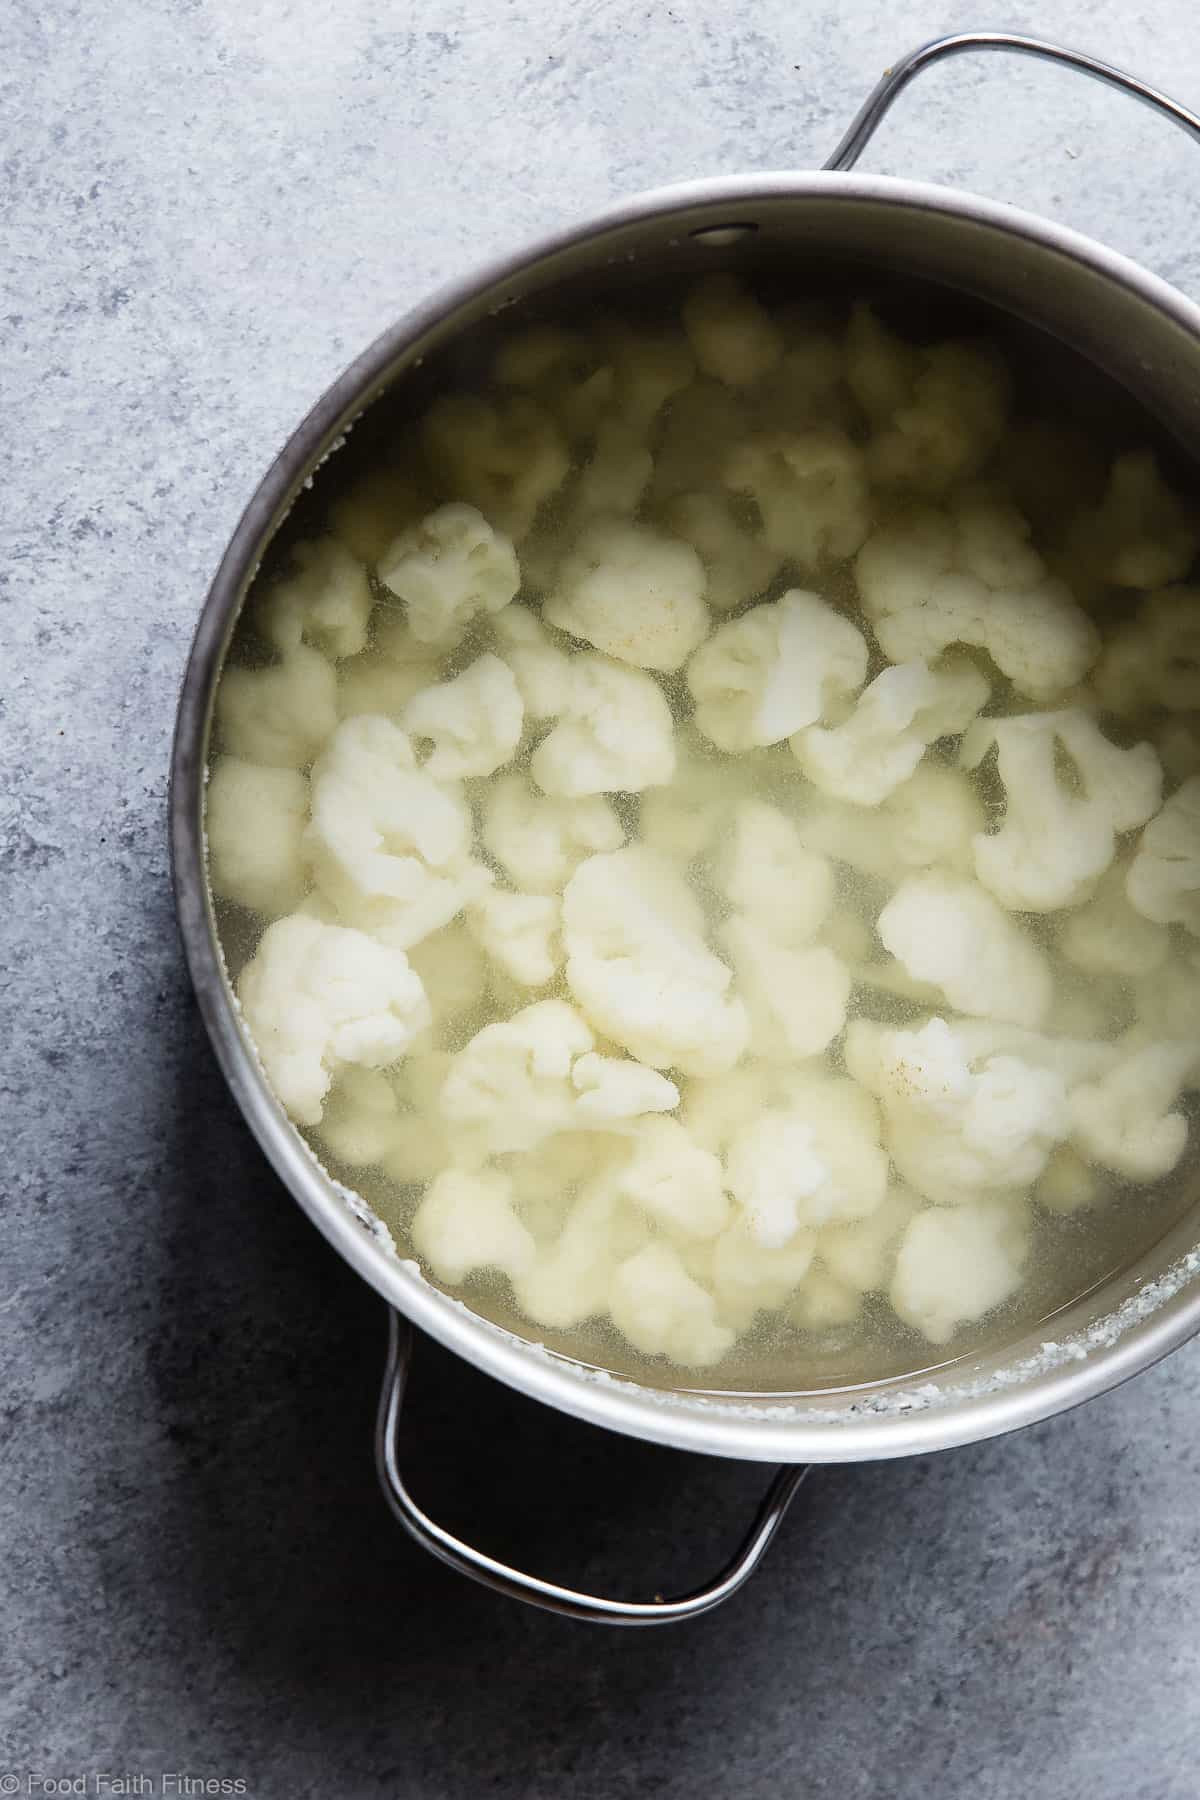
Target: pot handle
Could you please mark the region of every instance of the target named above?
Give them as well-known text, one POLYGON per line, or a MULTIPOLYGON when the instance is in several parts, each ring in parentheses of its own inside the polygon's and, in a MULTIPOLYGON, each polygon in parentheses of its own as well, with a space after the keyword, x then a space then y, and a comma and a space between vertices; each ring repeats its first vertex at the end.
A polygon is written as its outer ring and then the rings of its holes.
POLYGON ((462 1574, 498 1592, 544 1610, 598 1624, 626 1626, 658 1625, 690 1619, 710 1610, 735 1593, 758 1567, 789 1505, 810 1470, 807 1466, 783 1466, 776 1472, 747 1536, 731 1561, 711 1582, 678 1598, 633 1602, 610 1599, 567 1588, 515 1569, 466 1543, 432 1520, 414 1500, 400 1471, 398 1457, 398 1425, 412 1352, 413 1332, 409 1322, 391 1309, 388 1352, 377 1418, 375 1445, 377 1469, 387 1503, 403 1528, 427 1551, 462 1574))
POLYGON ((1200 140, 1200 117, 1166 95, 1129 74, 1087 54, 1021 35, 1001 32, 968 32, 944 36, 924 44, 888 68, 859 110, 824 167, 832 172, 852 169, 891 106, 911 80, 932 64, 958 53, 979 50, 1007 51, 1065 65, 1125 92, 1169 118, 1200 140))

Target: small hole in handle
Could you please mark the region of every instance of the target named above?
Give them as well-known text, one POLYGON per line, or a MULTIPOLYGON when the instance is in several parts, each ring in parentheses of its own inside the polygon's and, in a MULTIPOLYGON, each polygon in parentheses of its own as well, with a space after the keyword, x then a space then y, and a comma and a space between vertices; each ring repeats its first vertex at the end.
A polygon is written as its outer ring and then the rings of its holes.
POLYGON ((759 230, 758 223, 750 221, 741 221, 721 225, 699 228, 689 234, 692 238, 712 247, 722 247, 759 230))

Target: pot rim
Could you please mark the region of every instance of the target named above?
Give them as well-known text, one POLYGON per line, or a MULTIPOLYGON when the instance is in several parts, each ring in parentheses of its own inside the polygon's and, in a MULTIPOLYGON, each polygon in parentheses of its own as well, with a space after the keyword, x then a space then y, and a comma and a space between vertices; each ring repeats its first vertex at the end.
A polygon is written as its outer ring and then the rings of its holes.
POLYGON ((211 703, 231 626, 264 549, 301 487, 380 392, 393 362, 447 317, 548 257, 628 225, 704 208, 741 210, 778 200, 864 202, 937 213, 994 229, 1086 266, 1164 313, 1200 344, 1200 309, 1178 290, 1125 256, 1072 229, 962 190, 897 177, 787 171, 700 179, 647 190, 490 260, 434 291, 380 334, 329 387, 278 451, 244 510, 209 588, 189 653, 178 708, 172 755, 169 808, 172 875, 184 952, 203 1020, 227 1083, 260 1146, 296 1201, 346 1262, 389 1303, 447 1347, 512 1388, 587 1422, 675 1448, 754 1461, 860 1461, 921 1454, 985 1439, 1043 1419, 1099 1394, 1153 1364, 1200 1329, 1200 1283, 1185 1291, 1200 1268, 1200 1244, 1153 1285, 1077 1338, 1044 1344, 1035 1333, 1005 1352, 960 1365, 974 1379, 936 1389, 921 1380, 848 1391, 840 1408, 821 1396, 732 1395, 649 1387, 581 1365, 503 1329, 426 1282, 413 1261, 401 1260, 361 1216, 362 1203, 328 1176, 269 1090, 226 975, 209 900, 204 854, 203 799, 211 703))

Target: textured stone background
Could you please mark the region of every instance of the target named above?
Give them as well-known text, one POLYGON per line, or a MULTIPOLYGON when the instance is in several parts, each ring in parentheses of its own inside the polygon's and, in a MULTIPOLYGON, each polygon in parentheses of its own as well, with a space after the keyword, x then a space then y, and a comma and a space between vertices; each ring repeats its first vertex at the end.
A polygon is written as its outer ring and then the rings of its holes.
MULTIPOLYGON (((0 23, 2 243, 0 935, 4 980, 3 1476, 0 1480, 0 1742, 13 1772, 176 1771, 244 1778, 252 1796, 588 1796, 1189 1800, 1200 1791, 1196 1348, 1090 1408, 1018 1438, 932 1460, 818 1474, 795 1509, 762 1577, 725 1610, 680 1633, 601 1636, 500 1603, 445 1573, 402 1541, 374 1488, 368 1437, 384 1332, 380 1306, 324 1247, 264 1167, 217 1079, 182 974, 167 886, 163 815, 173 698, 205 585, 251 486, 311 398, 398 309, 479 257, 632 189, 701 172, 817 163, 886 59, 934 31, 982 22, 976 4, 837 4, 498 0, 472 7, 279 0, 9 0, 0 23)), ((632 1590, 691 1581, 729 1545, 759 1488, 762 1472, 638 1447, 560 1422, 431 1351, 421 1357, 413 1405, 415 1476, 451 1519, 562 1576, 632 1590)), ((1049 70, 993 61, 935 72, 885 128, 869 166, 957 182, 1081 225, 1200 294, 1200 149, 1129 103, 1049 70)), ((1005 6, 1002 23, 1064 37, 1200 100, 1200 41, 1190 0, 1047 0, 1005 6)))

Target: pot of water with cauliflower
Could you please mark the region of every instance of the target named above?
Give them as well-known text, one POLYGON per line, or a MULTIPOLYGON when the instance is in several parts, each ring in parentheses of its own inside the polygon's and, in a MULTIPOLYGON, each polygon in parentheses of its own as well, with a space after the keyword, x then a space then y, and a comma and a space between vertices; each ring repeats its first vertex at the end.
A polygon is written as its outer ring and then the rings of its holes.
MULTIPOLYGON (((1200 418, 1200 316, 1182 297, 1083 238, 945 190, 827 173, 714 182, 655 195, 485 275, 398 326, 358 362, 298 431, 248 511, 204 611, 181 709, 172 803, 181 921, 201 1003, 233 1089, 276 1166, 323 1231, 399 1312, 514 1386, 596 1422, 683 1447, 788 1463, 895 1455, 966 1441, 1047 1415, 1147 1364, 1199 1322, 1196 1093, 1200 1081, 1200 418)), ((405 1494, 394 1464, 395 1368, 384 1458, 408 1525, 446 1560, 466 1562, 405 1494)))

